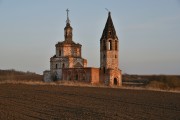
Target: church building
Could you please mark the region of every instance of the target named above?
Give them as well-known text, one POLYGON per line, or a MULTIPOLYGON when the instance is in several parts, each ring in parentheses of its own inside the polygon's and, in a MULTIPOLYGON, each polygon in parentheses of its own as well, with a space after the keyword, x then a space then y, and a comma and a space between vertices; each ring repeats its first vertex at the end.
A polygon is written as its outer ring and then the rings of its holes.
POLYGON ((121 71, 118 66, 119 66, 119 41, 112 21, 111 14, 109 11, 107 21, 106 23, 102 35, 100 39, 100 66, 99 68, 91 67, 87 67, 87 60, 82 57, 81 53, 81 49, 82 45, 73 41, 73 28, 71 27, 68 12, 69 14, 69 10, 67 8, 67 16, 66 25, 64 29, 64 41, 58 42, 55 46, 55 48, 56 52, 54 56, 50 58, 50 71, 48 70, 44 71, 43 76, 44 74, 44 78, 43 78, 45 82, 50 82, 62 80, 72 81, 87 82, 85 83, 96 84, 114 85, 121 86, 122 84, 122 76, 121 71))

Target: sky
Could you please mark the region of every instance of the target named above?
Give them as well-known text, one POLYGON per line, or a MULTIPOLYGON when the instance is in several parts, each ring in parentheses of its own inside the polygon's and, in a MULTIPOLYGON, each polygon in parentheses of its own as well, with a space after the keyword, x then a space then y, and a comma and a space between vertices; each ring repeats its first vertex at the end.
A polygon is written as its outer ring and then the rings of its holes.
POLYGON ((60 41, 64 41, 64 28, 66 24, 66 9, 69 8, 69 16, 73 30, 73 41, 82 44, 82 57, 87 59, 89 67, 100 67, 100 38, 102 34, 108 15, 106 8, 110 11, 119 41, 119 53, 120 57, 119 62, 119 67, 123 73, 132 74, 180 74, 180 0, 0 0, 0 69, 15 69, 21 71, 30 71, 42 74, 44 70, 50 69, 50 59, 55 53, 55 44, 60 41))

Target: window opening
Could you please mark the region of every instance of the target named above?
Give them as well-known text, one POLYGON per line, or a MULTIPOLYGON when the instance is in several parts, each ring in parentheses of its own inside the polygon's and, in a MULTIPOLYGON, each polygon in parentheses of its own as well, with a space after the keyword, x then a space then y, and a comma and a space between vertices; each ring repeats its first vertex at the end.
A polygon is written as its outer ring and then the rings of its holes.
POLYGON ((59 56, 61 56, 61 50, 59 50, 59 56))
POLYGON ((75 80, 78 80, 78 74, 76 74, 76 76, 75 80))
POLYGON ((62 67, 63 68, 65 68, 65 64, 63 62, 62 67))
POLYGON ((115 50, 117 50, 117 41, 115 41, 115 50))
POLYGON ((111 39, 108 43, 108 50, 112 50, 112 42, 111 39))

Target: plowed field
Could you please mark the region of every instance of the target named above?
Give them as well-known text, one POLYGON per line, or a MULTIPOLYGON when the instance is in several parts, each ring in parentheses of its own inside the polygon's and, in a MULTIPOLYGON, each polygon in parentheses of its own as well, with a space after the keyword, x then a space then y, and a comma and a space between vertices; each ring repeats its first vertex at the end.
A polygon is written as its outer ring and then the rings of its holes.
POLYGON ((156 91, 134 90, 118 89, 110 88, 80 87, 64 86, 42 85, 34 85, 12 84, 0 84, 0 120, 12 119, 19 120, 23 119, 28 120, 51 119, 55 120, 64 119, 81 119, 85 120, 90 119, 96 119, 98 120, 103 119, 114 120, 112 119, 125 120, 152 120, 180 120, 180 93, 160 92, 156 91))

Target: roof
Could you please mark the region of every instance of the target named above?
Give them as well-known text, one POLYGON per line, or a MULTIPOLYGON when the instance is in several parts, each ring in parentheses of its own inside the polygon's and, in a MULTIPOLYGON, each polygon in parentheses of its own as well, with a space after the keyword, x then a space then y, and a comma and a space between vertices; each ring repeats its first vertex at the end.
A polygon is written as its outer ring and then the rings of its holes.
POLYGON ((65 41, 59 42, 56 44, 56 47, 59 46, 69 45, 73 46, 77 46, 81 47, 82 45, 78 43, 76 43, 73 41, 67 41, 63 40, 65 41))
POLYGON ((111 16, 111 14, 109 11, 107 21, 105 25, 105 27, 103 31, 101 39, 106 39, 111 38, 115 39, 116 37, 118 40, 118 37, 117 37, 115 29, 113 23, 111 16))

